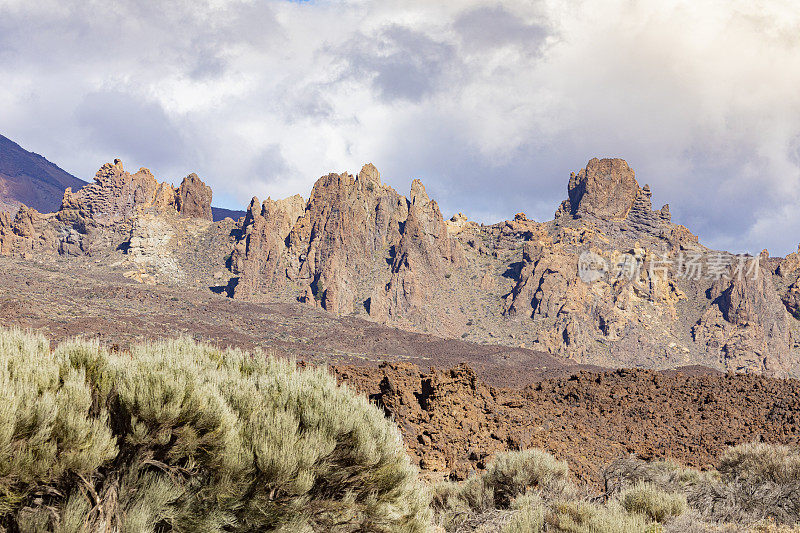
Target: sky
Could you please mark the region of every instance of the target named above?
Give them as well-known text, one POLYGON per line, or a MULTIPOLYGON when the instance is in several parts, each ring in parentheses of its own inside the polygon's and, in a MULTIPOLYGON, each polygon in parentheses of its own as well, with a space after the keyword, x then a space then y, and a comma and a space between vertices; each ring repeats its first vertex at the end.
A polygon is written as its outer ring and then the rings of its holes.
POLYGON ((163 2, 74 0, 0 0, 0 133, 89 182, 101 164, 119 157, 130 171, 147 166, 159 179, 176 183, 193 171, 214 188, 215 205, 243 209, 253 196, 278 198, 300 193, 307 198, 315 179, 330 172, 357 172, 366 161, 376 164, 385 182, 407 195, 412 178, 420 178, 447 218, 459 211, 480 222, 493 223, 523 212, 535 220, 549 220, 566 193, 568 177, 594 157, 623 157, 653 191, 654 208, 669 202, 674 221, 688 226, 707 246, 738 252, 784 254, 795 251, 800 241, 800 6, 794 1, 632 0, 559 1, 411 0, 288 1, 200 0, 163 2))

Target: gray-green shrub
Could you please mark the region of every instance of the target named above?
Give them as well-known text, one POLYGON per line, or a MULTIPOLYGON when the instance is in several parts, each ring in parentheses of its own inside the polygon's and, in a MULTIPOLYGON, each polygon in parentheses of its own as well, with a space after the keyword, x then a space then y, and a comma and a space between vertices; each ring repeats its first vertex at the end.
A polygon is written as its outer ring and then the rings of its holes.
POLYGON ((678 493, 661 490, 652 483, 642 482, 622 491, 617 497, 618 500, 626 511, 645 515, 654 521, 662 523, 669 519, 679 516, 687 510, 687 501, 685 495, 678 493))
POLYGON ((685 494, 688 505, 694 514, 704 521, 715 523, 754 524, 767 520, 779 524, 800 524, 800 452, 795 447, 759 443, 734 446, 721 454, 718 471, 701 472, 696 470, 682 467, 666 461, 647 462, 632 458, 621 459, 610 466, 606 471, 606 481, 609 495, 615 495, 626 488, 640 482, 649 482, 665 492, 685 494))
POLYGON ((406 454, 398 431, 379 409, 335 382, 325 369, 298 370, 292 362, 233 350, 222 350, 185 340, 138 346, 127 353, 111 353, 96 344, 76 341, 59 345, 53 352, 43 337, 0 329, 0 527, 10 531, 105 532, 135 533, 158 532, 332 531, 419 532, 429 530, 429 498, 406 454))
POLYGON ((656 525, 645 516, 637 513, 629 513, 616 502, 612 500, 603 505, 591 502, 575 500, 571 501, 559 502, 553 504, 546 518, 547 530, 562 533, 642 533, 658 531, 656 525))
POLYGON ((512 501, 511 505, 511 509, 515 511, 508 521, 504 525, 502 533, 539 533, 544 530, 545 504, 540 494, 532 491, 519 496, 512 501))
POLYGON ((753 481, 783 483, 796 482, 800 481, 800 450, 795 447, 755 442, 730 447, 720 455, 718 470, 724 476, 753 481))
POLYGON ((433 505, 440 524, 447 530, 454 530, 475 519, 478 514, 510 509, 515 500, 530 491, 534 491, 546 498, 561 497, 573 487, 568 483, 569 473, 566 462, 557 460, 549 453, 536 449, 499 453, 483 472, 461 483, 443 482, 434 486, 433 505))

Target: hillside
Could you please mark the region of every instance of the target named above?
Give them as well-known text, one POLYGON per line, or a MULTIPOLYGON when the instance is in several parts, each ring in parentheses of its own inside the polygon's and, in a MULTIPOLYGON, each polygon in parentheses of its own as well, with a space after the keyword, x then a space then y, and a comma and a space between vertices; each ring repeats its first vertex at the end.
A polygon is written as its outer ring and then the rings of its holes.
POLYGON ((40 155, 28 151, 6 137, 0 135, 0 211, 15 211, 21 203, 40 212, 51 212, 59 209, 64 190, 68 187, 79 188, 87 183, 66 172, 40 155))
MULTIPOLYGON (((65 261, 41 256, 33 260, 0 256, 0 324, 34 330, 56 343, 81 336, 124 353, 137 343, 163 341, 181 336, 245 350, 262 349, 273 355, 300 360, 305 365, 329 365, 340 380, 374 400, 392 415, 416 464, 431 478, 463 478, 484 468, 491 457, 502 451, 539 446, 568 461, 576 478, 598 489, 602 480, 602 466, 629 454, 648 459, 670 457, 692 466, 705 467, 727 446, 757 439, 775 443, 800 443, 800 426, 795 412, 800 408, 800 381, 752 375, 724 375, 705 368, 692 367, 666 371, 632 370, 611 371, 577 364, 545 353, 497 345, 484 345, 404 331, 353 317, 341 317, 299 303, 258 303, 235 300, 207 290, 214 273, 196 272, 180 285, 139 283, 140 275, 119 251, 90 257, 72 257, 65 261)), ((190 229, 197 221, 187 219, 185 229, 196 237, 201 255, 218 245, 213 234, 230 232, 231 222, 209 223, 190 229)))

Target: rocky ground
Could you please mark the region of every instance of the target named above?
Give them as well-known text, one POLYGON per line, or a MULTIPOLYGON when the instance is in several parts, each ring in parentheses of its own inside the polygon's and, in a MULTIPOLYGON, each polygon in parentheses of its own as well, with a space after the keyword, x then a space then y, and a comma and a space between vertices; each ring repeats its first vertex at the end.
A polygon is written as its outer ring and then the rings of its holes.
POLYGON ((0 325, 36 329, 56 342, 75 336, 95 339, 109 346, 116 345, 123 349, 133 343, 179 336, 189 336, 205 342, 251 350, 257 349, 320 364, 377 364, 383 361, 410 361, 423 368, 453 366, 466 361, 485 381, 494 385, 524 385, 543 376, 562 375, 588 367, 574 364, 542 352, 499 345, 485 345, 415 333, 383 326, 355 317, 337 317, 319 309, 299 304, 263 304, 234 300, 208 290, 209 284, 215 282, 213 269, 185 273, 180 284, 154 284, 137 282, 137 276, 151 276, 135 266, 121 250, 107 255, 75 261, 50 257, 39 261, 0 257, 0 325))
POLYGON ((623 370, 603 372, 579 372, 566 376, 536 380, 522 389, 488 387, 467 365, 428 373, 411 364, 402 363, 368 367, 336 367, 339 378, 366 392, 396 419, 409 449, 428 476, 461 479, 484 466, 496 451, 540 447, 567 461, 575 477, 598 489, 602 481, 602 468, 614 460, 631 454, 643 459, 668 458, 699 468, 711 467, 721 451, 732 445, 753 441, 797 444, 800 439, 800 380, 717 373, 704 368, 689 368, 673 371, 623 370))

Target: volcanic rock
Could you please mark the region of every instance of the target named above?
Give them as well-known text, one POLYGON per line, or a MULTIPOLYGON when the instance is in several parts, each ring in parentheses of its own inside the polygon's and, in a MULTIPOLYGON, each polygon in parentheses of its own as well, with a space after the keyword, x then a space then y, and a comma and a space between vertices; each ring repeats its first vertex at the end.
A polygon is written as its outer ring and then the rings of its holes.
POLYGON ((201 218, 209 220, 213 219, 211 207, 212 195, 212 191, 196 174, 192 173, 183 180, 177 191, 176 199, 177 209, 182 216, 201 218))
POLYGON ((185 178, 178 190, 167 183, 159 183, 148 169, 143 168, 134 174, 126 172, 121 161, 117 158, 113 164, 105 163, 96 174, 94 182, 74 191, 69 186, 64 190, 60 208, 56 213, 44 215, 23 206, 13 221, 7 216, 0 221, 0 253, 13 254, 25 251, 55 251, 62 255, 85 255, 97 250, 123 246, 120 239, 130 236, 130 223, 140 215, 180 215, 211 220, 211 190, 194 173, 185 178))
POLYGON ((422 184, 415 179, 409 200, 381 182, 379 171, 372 165, 367 163, 355 177, 349 174, 330 174, 318 179, 305 206, 297 196, 288 203, 265 202, 258 214, 255 199, 241 225, 240 236, 231 256, 232 272, 239 277, 232 291, 235 298, 279 299, 293 293, 295 299, 337 314, 364 312, 385 319, 408 315, 427 301, 426 288, 444 278, 446 265, 456 260, 455 243, 449 234, 437 204, 428 197, 422 184))
POLYGON ((575 218, 592 217, 608 220, 622 220, 626 218, 631 210, 639 194, 640 190, 633 171, 623 159, 600 159, 594 158, 588 162, 587 166, 577 173, 571 174, 568 186, 568 199, 562 202, 556 216, 569 215, 575 218))

